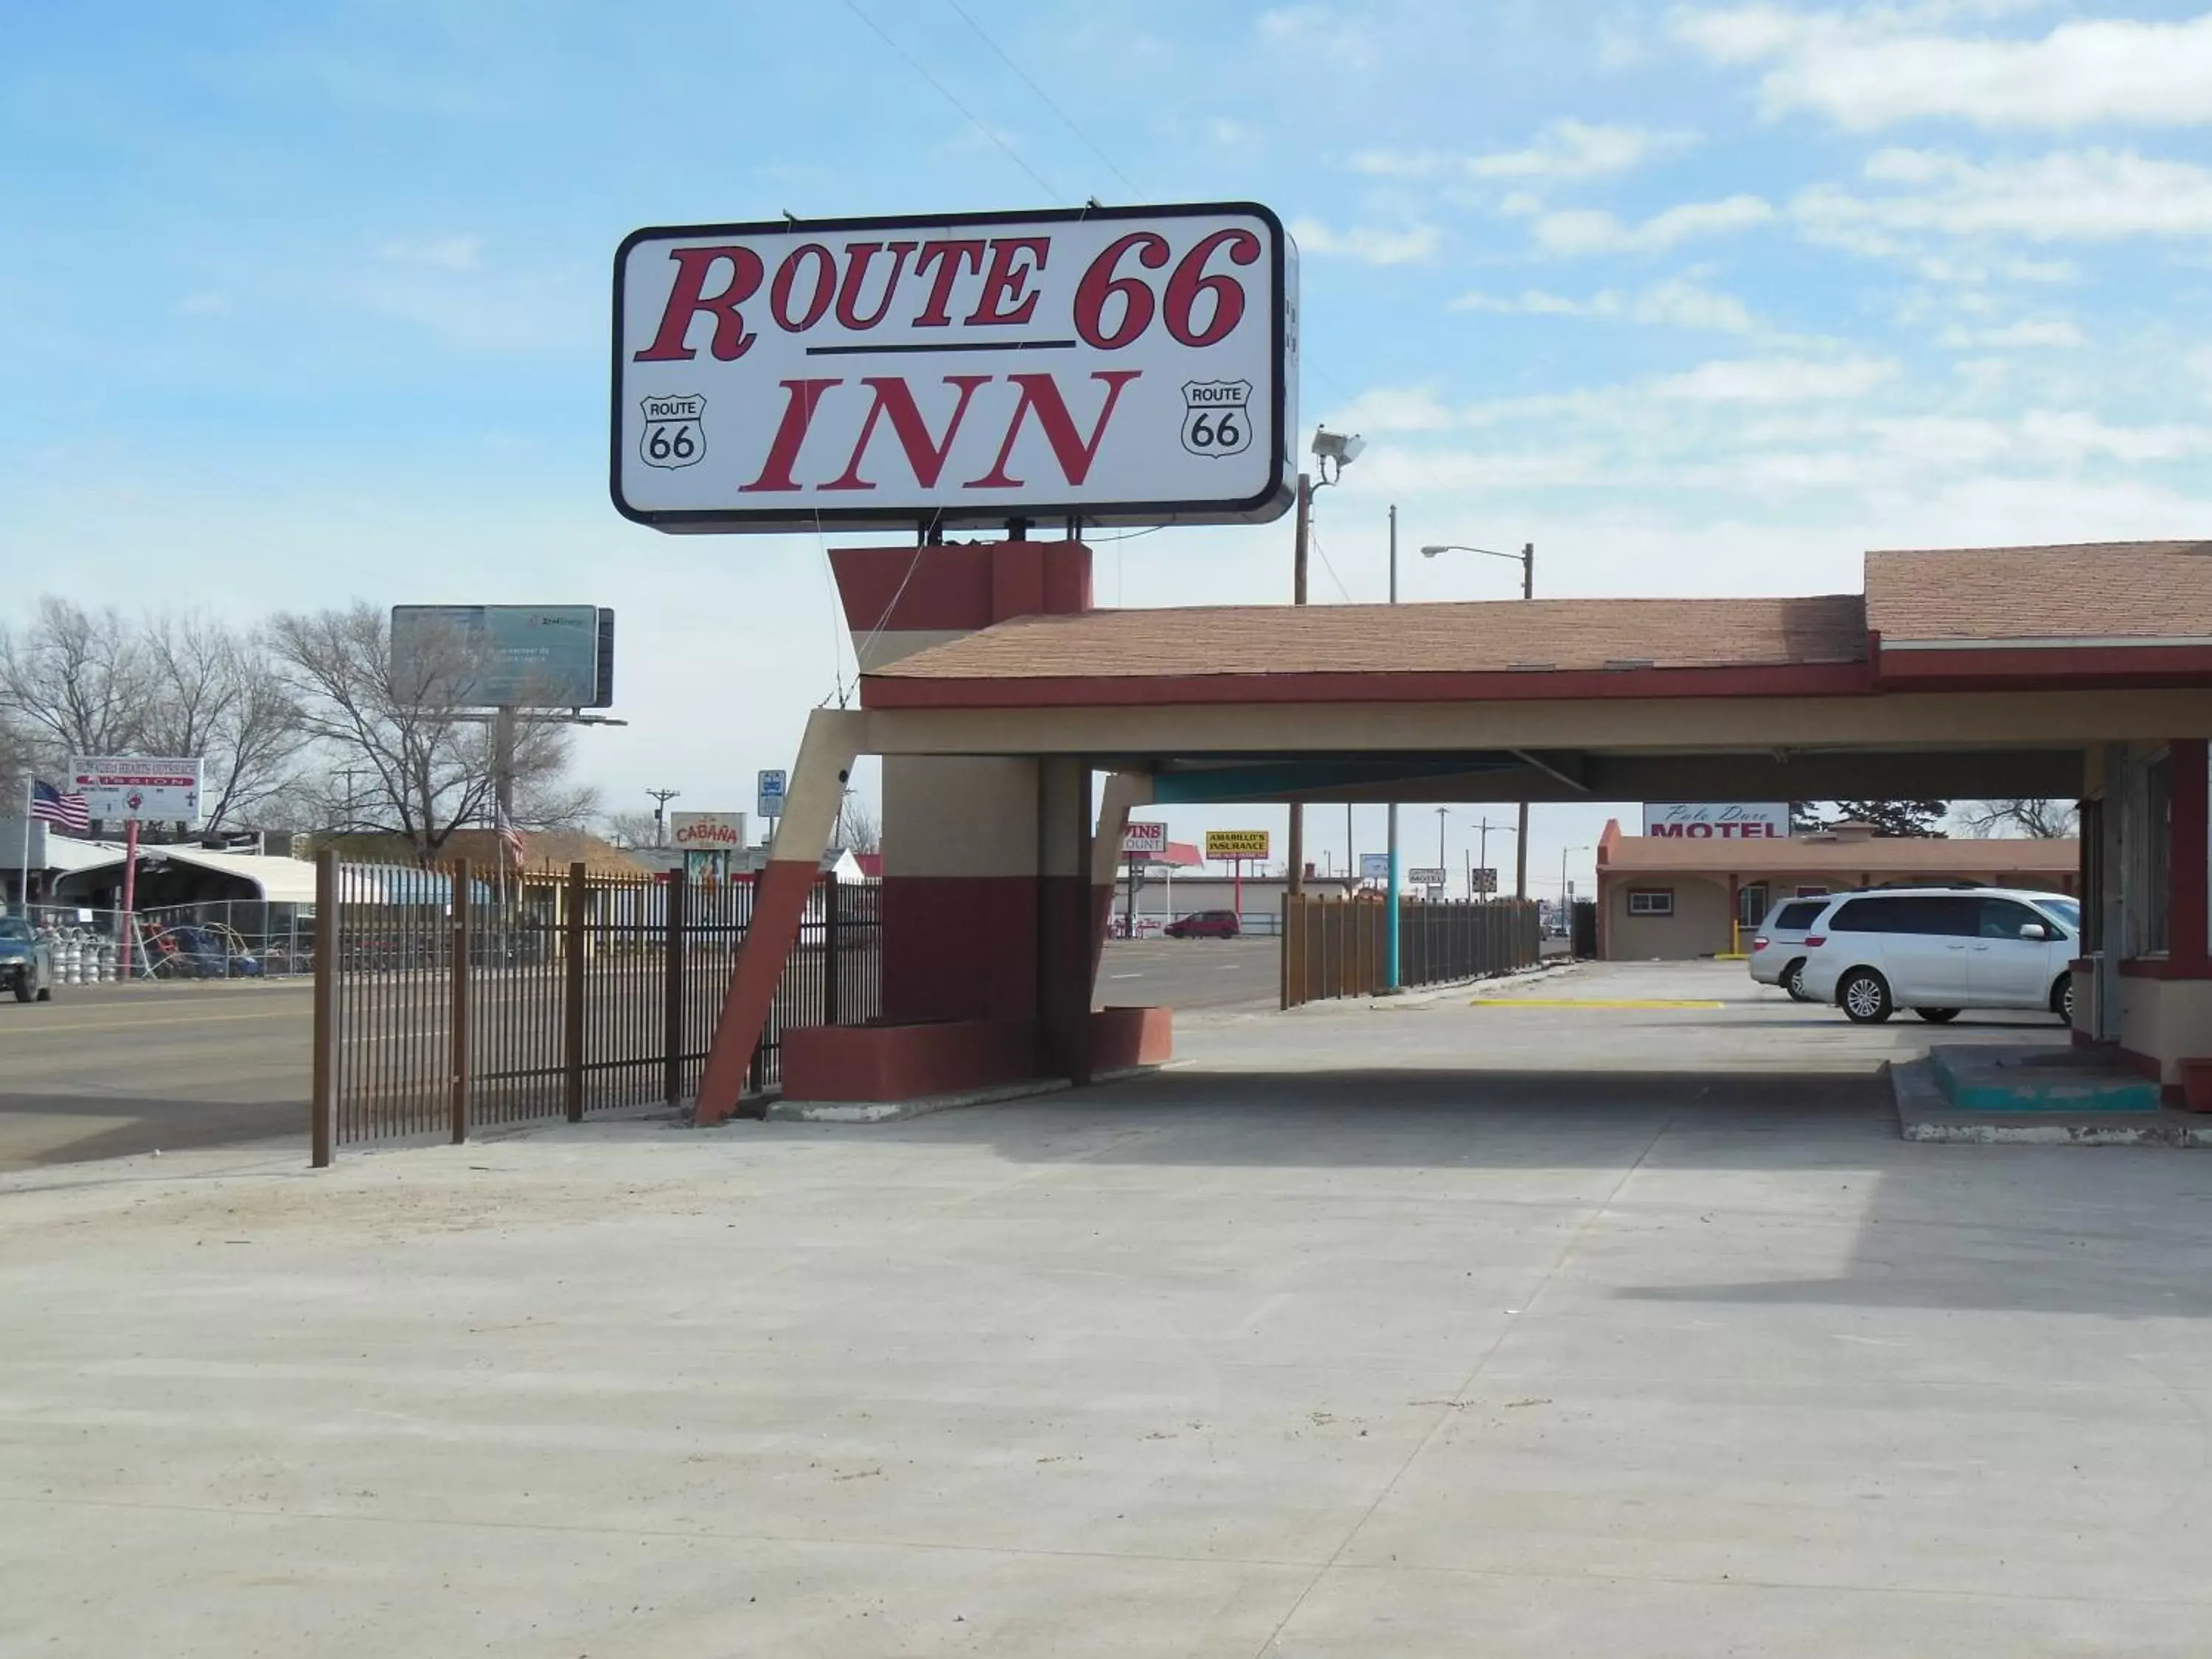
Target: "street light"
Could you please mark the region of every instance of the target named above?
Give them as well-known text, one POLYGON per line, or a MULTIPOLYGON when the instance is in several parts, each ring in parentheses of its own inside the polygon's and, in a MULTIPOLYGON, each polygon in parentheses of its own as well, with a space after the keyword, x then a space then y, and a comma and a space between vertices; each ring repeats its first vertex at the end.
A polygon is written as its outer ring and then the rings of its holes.
MULTIPOLYGON (((1462 551, 1519 562, 1522 569, 1522 600, 1533 599, 1533 543, 1527 543, 1518 555, 1466 544, 1425 544, 1421 550, 1424 557, 1432 559, 1448 551, 1462 551)), ((1526 850, 1528 838, 1528 804, 1525 799, 1518 804, 1516 841, 1516 898, 1525 901, 1528 896, 1526 850)))

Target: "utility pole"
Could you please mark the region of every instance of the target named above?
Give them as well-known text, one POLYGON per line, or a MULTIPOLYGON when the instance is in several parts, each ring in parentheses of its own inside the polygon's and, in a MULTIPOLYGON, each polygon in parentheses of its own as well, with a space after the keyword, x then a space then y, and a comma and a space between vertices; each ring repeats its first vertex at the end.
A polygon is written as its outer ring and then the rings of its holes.
MULTIPOLYGON (((1297 475, 1294 544, 1293 606, 1305 606, 1309 601, 1309 540, 1311 495, 1310 477, 1303 471, 1297 475)), ((1304 877, 1304 806, 1301 800, 1290 803, 1287 842, 1289 861, 1285 891, 1291 896, 1302 895, 1304 877)))
POLYGON ((1441 871, 1447 869, 1445 823, 1447 810, 1444 806, 1437 806, 1435 810, 1438 817, 1438 845, 1437 868, 1441 871))
POLYGON ((655 800, 655 848, 665 848, 667 845, 665 829, 665 805, 668 800, 680 797, 680 790, 652 788, 643 792, 655 800))

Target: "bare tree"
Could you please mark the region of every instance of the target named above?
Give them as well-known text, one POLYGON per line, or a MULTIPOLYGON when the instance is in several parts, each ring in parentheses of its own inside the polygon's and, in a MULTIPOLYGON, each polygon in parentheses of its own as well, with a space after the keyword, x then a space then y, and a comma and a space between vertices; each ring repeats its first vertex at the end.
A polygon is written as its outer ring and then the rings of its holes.
POLYGON ((27 737, 38 759, 57 763, 70 754, 107 755, 129 753, 143 738, 152 674, 140 632, 114 607, 95 611, 51 595, 40 598, 31 620, 19 629, 0 626, 0 710, 27 737))
POLYGON ((616 845, 627 848, 641 848, 657 847, 665 830, 653 812, 641 809, 617 811, 606 814, 602 821, 604 831, 616 845))
POLYGON ((840 836, 841 843, 848 849, 857 854, 875 854, 881 850, 880 819, 873 807, 856 795, 848 793, 842 806, 840 836))
MULTIPOLYGON (((300 711, 302 731, 326 752, 328 777, 344 780, 343 790, 327 784, 319 804, 326 820, 337 815, 341 793, 349 798, 354 826, 404 835, 424 860, 434 855, 457 828, 490 817, 494 786, 491 727, 461 702, 481 677, 482 665, 470 642, 458 634, 418 637, 403 660, 393 660, 386 613, 364 602, 347 609, 277 616, 269 627, 281 678, 300 711)), ((562 827, 592 815, 597 792, 564 785, 570 743, 566 727, 525 720, 518 725, 513 759, 517 821, 528 827, 562 827)))
POLYGON ((1954 815, 1968 834, 1978 837, 2016 836, 2046 839, 2066 838, 2078 834, 2079 813, 2075 803, 2063 799, 2012 799, 1954 802, 1954 815))
POLYGON ((288 765, 305 742, 297 708, 270 659, 267 644, 257 632, 239 632, 204 616, 149 617, 141 636, 149 683, 149 702, 140 731, 146 749, 162 755, 202 757, 206 763, 202 800, 207 829, 213 830, 270 801, 288 782, 288 765))

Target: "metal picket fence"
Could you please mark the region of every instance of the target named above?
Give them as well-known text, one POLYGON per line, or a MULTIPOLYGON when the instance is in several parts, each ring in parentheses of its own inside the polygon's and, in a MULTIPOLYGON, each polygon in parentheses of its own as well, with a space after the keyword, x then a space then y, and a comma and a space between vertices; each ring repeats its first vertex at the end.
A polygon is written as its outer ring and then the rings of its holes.
MULTIPOLYGON (((1534 903, 1513 900, 1456 902, 1401 901, 1400 917, 1400 984, 1409 988, 1497 975, 1534 965, 1540 957, 1540 929, 1534 903)), ((1301 894, 1284 900, 1280 1006, 1285 1009, 1318 1000, 1375 994, 1388 983, 1387 909, 1384 902, 1301 894)))
MULTIPOLYGON (((440 1133, 459 1144, 475 1128, 693 1099, 753 904, 750 885, 693 886, 683 878, 594 875, 582 865, 499 881, 492 872, 341 863, 327 854, 319 862, 316 921, 313 1135, 314 1162, 326 1164, 337 1146, 440 1133)), ((822 877, 811 899, 750 1079, 757 1092, 779 1080, 782 1030, 793 1027, 865 1022, 880 1012, 881 931, 878 886, 822 877)))

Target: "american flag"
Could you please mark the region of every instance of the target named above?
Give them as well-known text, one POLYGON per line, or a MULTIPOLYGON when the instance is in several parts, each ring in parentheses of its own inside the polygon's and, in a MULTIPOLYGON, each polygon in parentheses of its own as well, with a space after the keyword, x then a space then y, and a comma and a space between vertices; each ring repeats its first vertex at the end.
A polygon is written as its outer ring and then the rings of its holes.
POLYGON ((502 808, 495 807, 495 823, 497 835, 516 867, 520 867, 526 862, 526 848, 522 834, 502 808))
POLYGON ((88 831, 89 817, 86 799, 82 793, 64 793, 42 781, 33 780, 30 817, 79 833, 88 831))

